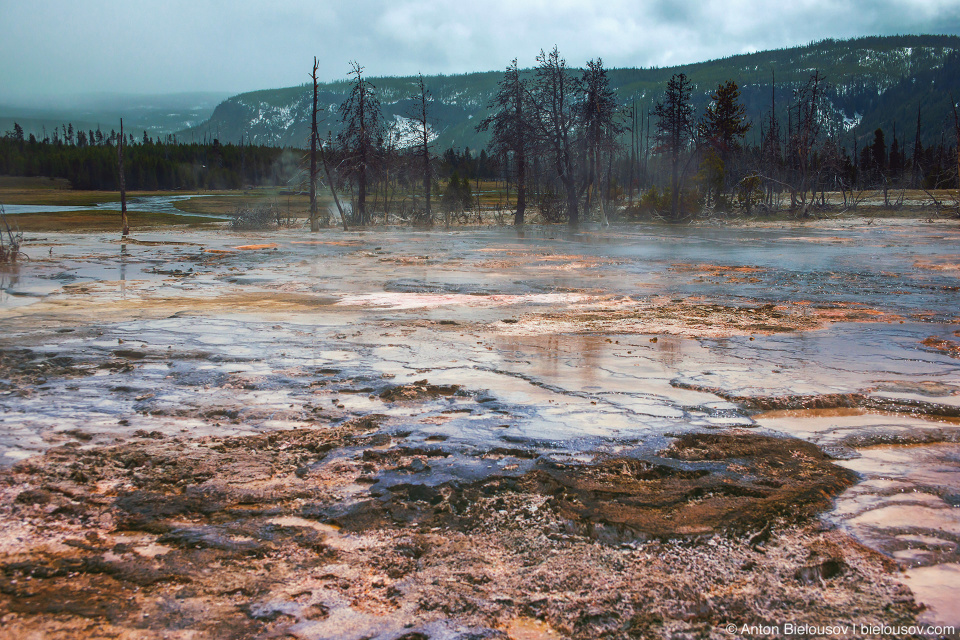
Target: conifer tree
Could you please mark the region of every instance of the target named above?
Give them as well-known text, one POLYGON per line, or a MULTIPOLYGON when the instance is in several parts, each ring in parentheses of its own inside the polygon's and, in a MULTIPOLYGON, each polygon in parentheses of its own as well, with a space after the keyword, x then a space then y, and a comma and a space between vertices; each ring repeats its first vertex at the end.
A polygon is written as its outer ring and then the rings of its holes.
POLYGON ((495 95, 488 107, 494 112, 478 124, 476 128, 477 132, 492 129, 489 147, 494 155, 505 156, 512 153, 516 168, 517 190, 517 203, 514 222, 517 226, 523 225, 526 205, 526 172, 528 156, 532 149, 535 134, 533 117, 534 113, 529 84, 522 76, 518 68, 517 59, 514 59, 508 67, 495 95))
POLYGON ((740 100, 740 89, 734 81, 730 80, 724 84, 720 84, 713 94, 698 125, 699 136, 707 148, 707 153, 718 174, 713 177, 719 192, 725 192, 728 186, 731 161, 741 147, 741 141, 751 127, 751 123, 747 121, 745 107, 740 100))
POLYGON ((675 221, 679 219, 679 199, 682 186, 680 166, 683 155, 689 146, 695 131, 694 110, 690 101, 693 85, 684 73, 673 75, 668 83, 663 100, 654 107, 654 114, 658 117, 657 130, 658 151, 668 157, 671 169, 671 201, 670 218, 675 221))

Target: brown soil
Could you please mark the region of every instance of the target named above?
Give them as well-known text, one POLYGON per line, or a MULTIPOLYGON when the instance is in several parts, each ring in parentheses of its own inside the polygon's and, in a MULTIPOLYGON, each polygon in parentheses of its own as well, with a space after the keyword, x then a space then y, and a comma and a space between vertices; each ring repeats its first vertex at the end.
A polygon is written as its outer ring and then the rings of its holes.
POLYGON ((802 301, 789 304, 733 305, 707 302, 697 298, 675 299, 652 297, 645 299, 595 299, 579 304, 571 304, 568 311, 524 315, 519 322, 507 327, 499 327, 500 333, 515 334, 569 333, 636 334, 655 334, 662 333, 700 337, 724 337, 755 334, 759 335, 819 329, 832 322, 898 322, 899 316, 851 303, 812 306, 802 301))
MULTIPOLYGON (((38 233, 56 231, 75 233, 88 232, 115 232, 119 235, 121 224, 121 213, 117 211, 91 210, 85 211, 30 213, 13 216, 17 228, 22 231, 38 233)), ((210 224, 221 224, 223 220, 216 218, 159 213, 128 212, 128 221, 130 228, 135 231, 174 225, 194 227, 210 224)))
POLYGON ((864 393, 844 393, 809 395, 747 396, 729 392, 720 388, 674 380, 670 384, 678 388, 710 393, 739 404, 749 411, 760 412, 824 409, 860 409, 901 414, 915 414, 921 417, 940 418, 953 418, 960 417, 960 407, 911 399, 888 398, 868 395, 864 393))
POLYGON ((46 356, 38 354, 31 350, 25 349, 0 349, 0 390, 12 389, 22 394, 30 394, 33 386, 43 384, 51 377, 73 378, 91 375, 100 370, 115 372, 120 371, 128 371, 132 368, 128 361, 130 354, 129 350, 119 349, 115 351, 112 357, 94 362, 83 362, 68 356, 46 356))
POLYGON ((683 273, 702 274, 703 277, 722 278, 728 283, 757 283, 761 281, 755 274, 764 273, 765 269, 753 266, 738 266, 703 264, 675 263, 670 265, 670 270, 683 273))
POLYGON ((960 358, 960 343, 953 341, 934 337, 930 337, 920 342, 924 345, 924 346, 946 354, 954 358, 960 358))
POLYGON ((951 256, 939 256, 936 261, 930 260, 918 260, 914 262, 914 266, 919 269, 923 269, 939 271, 960 271, 960 256, 955 255, 951 256))
POLYGON ((18 464, 0 483, 0 617, 7 637, 228 638, 277 637, 318 638, 518 638, 531 630, 577 638, 656 638, 677 633, 723 638, 722 624, 778 619, 809 623, 840 620, 889 624, 910 622, 916 613, 910 593, 895 583, 891 563, 835 532, 823 531, 806 519, 853 479, 809 444, 735 432, 681 437, 652 461, 613 457, 594 465, 560 465, 544 459, 520 476, 497 475, 469 483, 417 484, 417 474, 443 451, 402 445, 403 436, 379 435, 376 416, 325 429, 301 429, 244 437, 181 439, 149 434, 122 446, 83 449, 74 443, 18 464), (380 475, 409 473, 411 480, 380 488, 380 475))
POLYGON ((406 384, 394 386, 384 391, 380 394, 380 398, 389 402, 405 401, 412 400, 420 400, 428 398, 433 398, 442 396, 447 397, 455 395, 462 387, 459 385, 432 385, 425 379, 406 384))

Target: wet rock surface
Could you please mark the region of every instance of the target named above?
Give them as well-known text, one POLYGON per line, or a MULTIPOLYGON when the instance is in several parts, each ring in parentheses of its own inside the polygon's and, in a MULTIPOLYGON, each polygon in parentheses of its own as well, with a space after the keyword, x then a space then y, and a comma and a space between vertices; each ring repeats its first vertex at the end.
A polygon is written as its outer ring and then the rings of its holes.
POLYGON ((957 272, 925 267, 954 249, 960 233, 948 226, 824 224, 736 229, 642 227, 571 235, 552 229, 443 233, 326 233, 314 241, 284 230, 265 238, 252 234, 163 232, 123 244, 101 236, 56 234, 56 251, 0 275, 0 607, 0 625, 13 637, 214 637, 379 638, 728 637, 722 625, 784 621, 813 624, 943 622, 960 593, 957 456, 960 365, 952 350, 958 330, 957 272))
POLYGON ((680 437, 654 462, 618 457, 595 464, 545 464, 525 473, 433 486, 402 483, 377 492, 378 478, 405 464, 440 454, 402 446, 403 438, 382 434, 379 418, 362 418, 331 428, 298 429, 253 436, 141 440, 116 447, 50 449, 44 457, 20 462, 4 477, 1 516, 6 531, 0 544, 0 617, 14 637, 30 632, 54 638, 97 632, 122 637, 161 637, 177 629, 207 637, 400 638, 519 638, 519 628, 549 629, 569 637, 655 637, 676 631, 720 637, 726 620, 787 616, 814 622, 842 613, 861 621, 911 621, 917 609, 910 594, 895 582, 891 563, 835 532, 822 530, 809 519, 852 479, 807 443, 738 433, 680 437), (827 594, 832 605, 807 606, 827 594))

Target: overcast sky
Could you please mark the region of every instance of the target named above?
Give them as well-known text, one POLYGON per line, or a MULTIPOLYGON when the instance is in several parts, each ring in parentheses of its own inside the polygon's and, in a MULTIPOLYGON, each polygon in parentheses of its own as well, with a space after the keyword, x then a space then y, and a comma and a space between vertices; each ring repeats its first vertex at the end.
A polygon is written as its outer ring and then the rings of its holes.
POLYGON ((321 80, 344 78, 350 60, 357 59, 371 75, 433 74, 502 69, 516 56, 522 66, 532 66, 537 52, 555 45, 572 66, 599 55, 608 67, 668 65, 806 43, 816 39, 911 33, 960 34, 960 0, 577 0, 508 0, 492 2, 453 0, 0 0, 0 103, 62 94, 103 92, 156 93, 211 90, 232 92, 289 86, 306 82, 313 55, 319 56, 321 80))

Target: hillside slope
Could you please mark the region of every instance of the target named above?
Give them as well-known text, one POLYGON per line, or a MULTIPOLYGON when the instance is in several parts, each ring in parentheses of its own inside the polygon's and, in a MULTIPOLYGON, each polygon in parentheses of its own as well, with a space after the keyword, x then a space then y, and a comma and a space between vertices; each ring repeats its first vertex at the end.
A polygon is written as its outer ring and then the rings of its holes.
MULTIPOLYGON (((646 114, 660 98, 669 76, 683 71, 695 83, 694 104, 701 111, 718 84, 733 79, 740 85, 749 116, 757 123, 770 111, 771 94, 775 96, 778 111, 783 111, 794 89, 802 85, 814 70, 819 70, 831 87, 828 93, 836 117, 845 122, 850 134, 869 140, 877 126, 891 132, 895 125, 900 138, 912 144, 918 109, 922 104, 925 144, 937 141, 952 115, 952 96, 960 96, 960 36, 908 36, 870 37, 842 41, 826 40, 800 47, 747 54, 677 67, 645 69, 628 68, 610 70, 611 83, 624 107, 636 104, 639 112, 646 114)), ((312 88, 304 86, 244 93, 222 102, 205 123, 179 133, 182 140, 217 138, 224 142, 250 141, 254 143, 303 147, 308 144, 312 88)), ((484 147, 488 137, 475 131, 475 124, 488 114, 488 104, 503 73, 496 71, 424 78, 434 98, 430 115, 437 152, 449 147, 484 147)), ((385 119, 396 124, 414 113, 415 77, 371 78, 379 93, 385 119)), ((344 101, 350 84, 344 81, 320 85, 320 103, 323 109, 321 131, 337 133, 339 126, 338 106, 344 101)), ((569 60, 571 66, 582 62, 569 60)))

